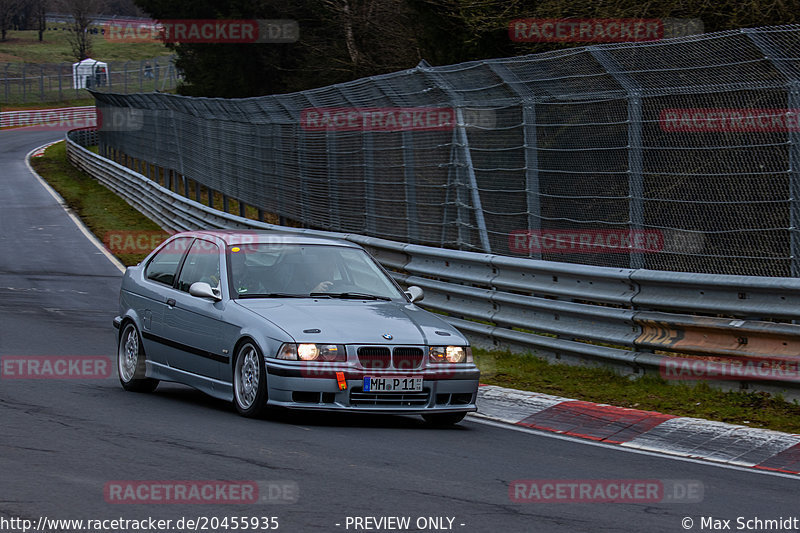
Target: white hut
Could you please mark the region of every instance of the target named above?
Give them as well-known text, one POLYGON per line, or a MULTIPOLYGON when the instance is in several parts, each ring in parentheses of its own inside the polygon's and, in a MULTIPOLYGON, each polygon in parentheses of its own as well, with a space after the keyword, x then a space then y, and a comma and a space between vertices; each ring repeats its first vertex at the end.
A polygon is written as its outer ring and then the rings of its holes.
POLYGON ((88 58, 73 64, 73 89, 81 89, 92 88, 107 85, 108 71, 107 63, 88 58))

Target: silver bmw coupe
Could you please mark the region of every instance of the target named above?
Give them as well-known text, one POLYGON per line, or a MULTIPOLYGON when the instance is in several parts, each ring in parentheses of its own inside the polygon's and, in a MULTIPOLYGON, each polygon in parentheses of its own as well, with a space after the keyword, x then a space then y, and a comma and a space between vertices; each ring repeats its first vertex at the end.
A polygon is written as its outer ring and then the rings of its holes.
POLYGON ((344 240, 270 231, 195 231, 172 235, 137 266, 128 268, 122 280, 119 315, 113 320, 118 332, 118 369, 120 382, 127 391, 152 392, 161 380, 185 384, 232 403, 243 416, 260 416, 269 407, 392 414, 419 414, 432 425, 451 425, 460 422, 467 412, 475 411, 479 374, 466 338, 443 319, 417 306, 423 295, 419 286, 404 291, 362 247, 344 240))

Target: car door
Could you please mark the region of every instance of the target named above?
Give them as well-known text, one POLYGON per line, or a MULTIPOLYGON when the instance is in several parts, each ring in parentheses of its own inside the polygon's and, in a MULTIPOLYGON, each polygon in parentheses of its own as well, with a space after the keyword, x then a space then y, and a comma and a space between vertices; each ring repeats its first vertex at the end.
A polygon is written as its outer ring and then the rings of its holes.
POLYGON ((192 237, 179 237, 169 242, 156 253, 148 262, 144 271, 145 282, 140 285, 141 294, 134 305, 141 319, 142 331, 142 340, 148 359, 161 364, 168 364, 169 347, 163 343, 164 329, 164 314, 167 307, 167 302, 173 297, 174 291, 173 286, 182 260, 193 239, 192 237))
POLYGON ((197 238, 191 246, 182 265, 175 288, 173 301, 166 307, 164 317, 165 335, 171 346, 169 362, 171 367, 215 380, 227 375, 222 372, 228 365, 230 355, 227 350, 231 330, 225 327, 223 316, 225 301, 196 297, 189 294, 189 289, 194 282, 206 282, 218 291, 222 291, 220 262, 222 258, 220 247, 211 241, 197 238))

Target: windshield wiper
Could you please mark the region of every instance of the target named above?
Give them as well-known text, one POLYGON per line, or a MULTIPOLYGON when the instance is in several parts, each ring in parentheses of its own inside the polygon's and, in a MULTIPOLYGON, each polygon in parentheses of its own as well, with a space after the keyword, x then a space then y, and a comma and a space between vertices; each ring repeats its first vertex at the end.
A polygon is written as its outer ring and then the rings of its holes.
POLYGON ((310 295, 314 297, 323 296, 327 296, 331 298, 352 299, 377 300, 391 301, 390 297, 361 293, 353 292, 333 293, 315 292, 310 295))
POLYGON ((238 294, 238 298, 242 299, 251 298, 308 298, 309 295, 300 294, 280 293, 242 293, 238 294))

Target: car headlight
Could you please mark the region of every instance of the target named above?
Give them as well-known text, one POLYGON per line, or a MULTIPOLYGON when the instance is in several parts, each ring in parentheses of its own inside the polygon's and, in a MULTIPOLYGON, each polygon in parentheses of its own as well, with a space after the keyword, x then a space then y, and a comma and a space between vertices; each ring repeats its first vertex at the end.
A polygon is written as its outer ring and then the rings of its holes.
POLYGON ((429 346, 429 358, 431 362, 450 363, 472 363, 473 361, 472 352, 470 347, 456 346, 429 346))
POLYGON ((331 362, 342 362, 346 361, 346 351, 344 345, 313 343, 286 343, 281 346, 275 358, 286 360, 316 361, 331 362))

